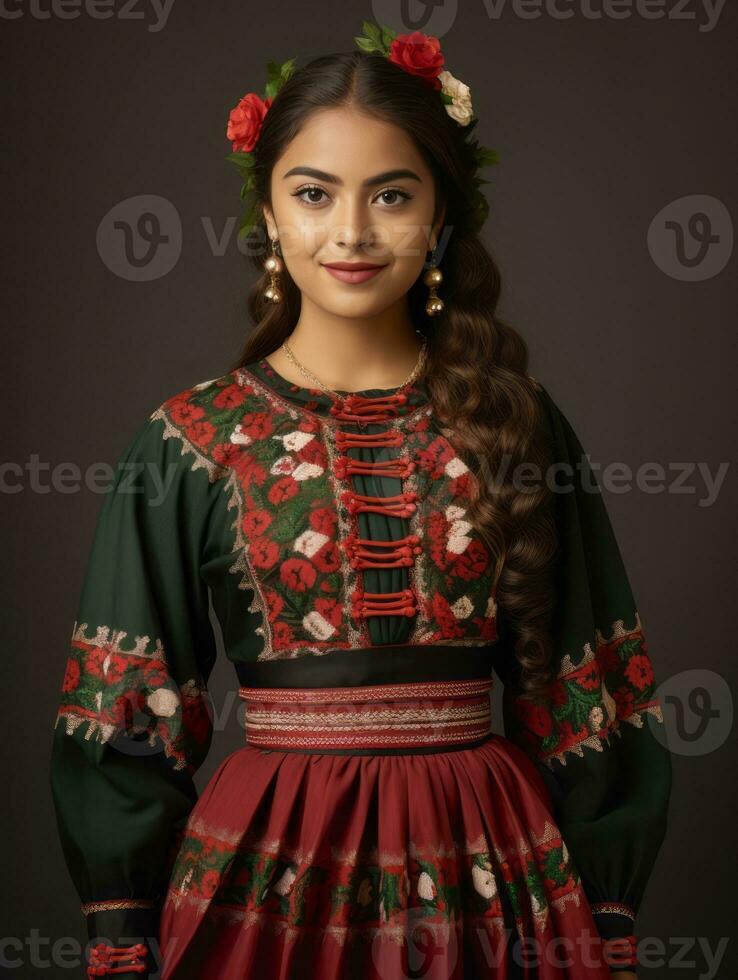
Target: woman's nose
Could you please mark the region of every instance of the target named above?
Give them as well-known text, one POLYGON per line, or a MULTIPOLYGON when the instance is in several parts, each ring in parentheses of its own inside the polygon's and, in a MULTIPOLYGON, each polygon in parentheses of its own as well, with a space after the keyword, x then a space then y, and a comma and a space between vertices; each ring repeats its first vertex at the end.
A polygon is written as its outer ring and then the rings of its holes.
POLYGON ((331 230, 331 239, 334 243, 352 246, 356 246, 362 242, 367 233, 368 217, 365 207, 360 201, 347 201, 335 210, 331 216, 334 220, 331 230))

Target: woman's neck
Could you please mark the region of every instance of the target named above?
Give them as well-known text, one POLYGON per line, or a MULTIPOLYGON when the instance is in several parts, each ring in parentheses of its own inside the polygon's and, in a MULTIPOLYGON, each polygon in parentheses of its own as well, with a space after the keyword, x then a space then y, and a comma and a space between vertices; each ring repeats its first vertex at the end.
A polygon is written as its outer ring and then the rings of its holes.
MULTIPOLYGON (((341 318, 317 310, 313 313, 304 309, 287 343, 299 362, 329 388, 340 390, 364 390, 374 388, 390 388, 402 385, 417 364, 422 341, 404 309, 401 316, 392 316, 389 310, 374 318, 341 318)), ((312 383, 290 359, 282 347, 268 355, 268 361, 279 374, 294 384, 304 386, 312 383)))

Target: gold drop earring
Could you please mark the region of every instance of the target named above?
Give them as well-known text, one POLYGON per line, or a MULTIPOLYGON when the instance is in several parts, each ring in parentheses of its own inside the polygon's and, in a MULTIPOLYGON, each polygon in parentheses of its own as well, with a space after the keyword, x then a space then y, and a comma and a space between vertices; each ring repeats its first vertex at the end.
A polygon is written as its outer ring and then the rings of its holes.
POLYGON ((431 265, 424 275, 424 282, 430 289, 430 294, 425 307, 427 315, 432 316, 438 316, 443 312, 445 305, 442 299, 438 296, 437 291, 438 287, 443 281, 443 274, 440 268, 434 265, 435 246, 431 255, 431 265))
POLYGON ((264 296, 267 301, 277 304, 282 302, 283 297, 279 282, 279 274, 283 268, 283 264, 277 253, 277 248, 279 243, 278 239, 271 239, 272 253, 266 260, 264 264, 264 268, 270 277, 270 283, 264 292, 264 296))

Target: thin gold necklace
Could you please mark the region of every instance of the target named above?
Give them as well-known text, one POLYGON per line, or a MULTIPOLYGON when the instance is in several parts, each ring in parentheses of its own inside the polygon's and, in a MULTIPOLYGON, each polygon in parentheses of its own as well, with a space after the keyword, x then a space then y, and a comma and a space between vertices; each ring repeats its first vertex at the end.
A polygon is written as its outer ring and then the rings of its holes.
MULTIPOLYGON (((318 387, 334 398, 340 401, 344 396, 326 386, 298 360, 285 340, 281 346, 290 360, 301 372, 305 376, 315 382, 318 387)), ((411 384, 420 373, 424 366, 427 355, 427 339, 424 337, 417 361, 415 366, 404 382, 396 390, 400 390, 411 384)))

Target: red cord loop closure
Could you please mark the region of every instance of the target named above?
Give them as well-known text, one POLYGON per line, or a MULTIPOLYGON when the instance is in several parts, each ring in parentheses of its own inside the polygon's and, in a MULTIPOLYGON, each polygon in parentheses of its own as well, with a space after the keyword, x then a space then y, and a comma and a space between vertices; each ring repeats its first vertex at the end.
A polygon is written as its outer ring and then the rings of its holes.
POLYGON ((362 618, 369 615, 400 615, 413 616, 417 613, 415 595, 411 589, 405 589, 397 592, 383 593, 371 593, 365 592, 361 589, 356 589, 352 598, 352 611, 354 618, 362 618))
POLYGON ((87 977, 93 977, 133 972, 138 973, 143 973, 147 971, 145 960, 147 948, 143 943, 125 947, 117 947, 101 943, 91 948, 87 972, 87 977))
POLYGON ((634 967, 638 965, 637 954, 637 941, 635 935, 630 935, 608 939, 604 943, 605 958, 608 965, 622 969, 630 967, 634 967))
POLYGON ((335 461, 334 472, 340 479, 356 474, 372 476, 383 476, 404 479, 416 470, 416 464, 407 458, 401 456, 396 458, 371 462, 363 462, 344 455, 340 455, 335 461))
POLYGON ((411 534, 394 541, 385 541, 360 538, 352 533, 344 541, 351 566, 355 568, 379 568, 408 567, 413 565, 417 554, 421 553, 420 539, 417 535, 411 534), (378 552, 371 552, 371 548, 383 549, 378 552))
POLYGON ((403 393, 397 393, 392 395, 375 398, 366 397, 350 394, 333 404, 330 409, 330 413, 338 420, 356 423, 360 425, 375 422, 379 423, 388 421, 398 415, 396 406, 407 403, 407 395, 403 393))
POLYGON ((415 501, 418 495, 413 491, 407 491, 397 495, 385 497, 358 494, 353 491, 345 491, 340 497, 350 513, 368 512, 400 517, 409 517, 416 509, 415 501))
POLYGON ((344 450, 353 447, 370 447, 377 448, 403 445, 404 437, 401 431, 395 430, 389 430, 385 432, 376 434, 368 433, 353 433, 337 430, 335 436, 339 449, 344 450))

